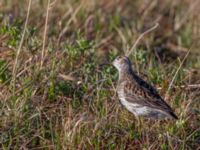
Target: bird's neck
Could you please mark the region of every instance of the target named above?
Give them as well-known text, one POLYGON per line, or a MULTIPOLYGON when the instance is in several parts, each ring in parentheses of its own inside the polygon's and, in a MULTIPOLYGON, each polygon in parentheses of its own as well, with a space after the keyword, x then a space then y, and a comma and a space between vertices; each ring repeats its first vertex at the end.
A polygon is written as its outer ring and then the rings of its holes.
POLYGON ((132 68, 123 68, 125 69, 120 69, 119 72, 119 80, 123 80, 124 78, 128 78, 132 76, 133 72, 132 68))

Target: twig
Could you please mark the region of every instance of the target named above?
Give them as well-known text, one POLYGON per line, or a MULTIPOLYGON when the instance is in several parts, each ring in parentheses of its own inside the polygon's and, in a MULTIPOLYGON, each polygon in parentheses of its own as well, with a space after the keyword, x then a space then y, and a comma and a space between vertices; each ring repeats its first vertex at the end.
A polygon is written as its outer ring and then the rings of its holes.
POLYGON ((113 38, 113 34, 112 34, 108 36, 99 42, 94 45, 94 48, 98 48, 102 46, 104 44, 111 40, 113 38))
POLYGON ((45 52, 46 38, 47 31, 48 25, 49 10, 50 6, 50 0, 48 0, 47 8, 45 21, 45 25, 43 37, 43 44, 42 48, 41 61, 40 68, 41 70, 44 62, 45 52))
POLYGON ((175 25, 175 31, 179 31, 179 30, 186 22, 191 14, 193 13, 196 14, 194 12, 198 13, 199 12, 194 10, 199 7, 199 0, 194 0, 196 1, 193 1, 187 10, 183 15, 182 17, 181 15, 181 20, 176 23, 179 23, 175 25))
POLYGON ((18 66, 18 61, 21 50, 24 40, 26 30, 28 22, 30 11, 32 0, 29 0, 27 13, 25 22, 24 29, 23 31, 21 40, 19 46, 17 50, 17 52, 13 68, 12 75, 12 83, 11 81, 13 88, 13 94, 15 91, 16 77, 17 70, 18 66))
POLYGON ((68 21, 65 27, 61 32, 59 35, 58 40, 58 46, 60 43, 61 39, 63 36, 67 31, 69 27, 69 26, 76 16, 78 12, 79 12, 82 7, 83 4, 81 3, 74 11, 72 15, 68 21))
POLYGON ((187 53, 180 64, 174 76, 173 75, 173 79, 171 81, 167 91, 165 95, 165 99, 167 99, 169 94, 169 90, 170 91, 175 80, 179 72, 179 71, 181 68, 184 62, 188 56, 190 52, 191 49, 189 49, 187 53))
POLYGON ((127 40, 125 37, 125 36, 122 31, 115 26, 114 26, 120 37, 122 41, 123 45, 123 50, 124 54, 126 54, 126 50, 127 40))
POLYGON ((192 88, 200 88, 200 84, 192 84, 190 85, 184 86, 180 86, 182 87, 185 88, 183 87, 192 88))
POLYGON ((129 56, 136 47, 139 42, 143 37, 145 35, 157 28, 159 25, 157 22, 155 25, 146 31, 141 34, 136 41, 130 50, 126 55, 127 56, 129 56))
POLYGON ((56 4, 57 0, 55 0, 49 4, 49 8, 51 8, 56 4))
POLYGON ((196 133, 200 131, 200 128, 195 129, 188 137, 187 137, 185 141, 187 141, 196 133))
POLYGON ((58 78, 59 77, 65 80, 66 81, 75 81, 76 79, 72 76, 63 74, 59 73, 61 74, 58 74, 58 78))
MULTIPOLYGON (((188 84, 190 85, 186 85, 174 86, 172 84, 172 88, 176 89, 179 88, 185 88, 186 90, 195 89, 199 89, 200 88, 200 84, 188 84)), ((161 87, 156 88, 159 90, 164 89, 161 87)))

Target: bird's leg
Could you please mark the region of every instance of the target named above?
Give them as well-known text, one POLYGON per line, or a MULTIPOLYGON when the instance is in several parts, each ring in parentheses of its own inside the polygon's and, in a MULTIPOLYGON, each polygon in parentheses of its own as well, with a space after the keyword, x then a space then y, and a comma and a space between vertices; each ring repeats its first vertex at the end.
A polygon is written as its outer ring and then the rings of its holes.
POLYGON ((142 121, 140 117, 136 116, 137 124, 139 132, 140 130, 141 132, 142 126, 142 121))

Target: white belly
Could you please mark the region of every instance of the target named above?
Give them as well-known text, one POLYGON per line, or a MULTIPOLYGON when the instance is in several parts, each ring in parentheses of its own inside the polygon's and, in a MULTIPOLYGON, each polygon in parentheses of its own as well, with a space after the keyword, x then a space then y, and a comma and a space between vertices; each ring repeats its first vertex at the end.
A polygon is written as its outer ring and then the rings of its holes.
POLYGON ((122 87, 121 90, 118 91, 118 95, 121 102, 123 106, 127 107, 125 108, 136 116, 144 116, 152 118, 162 119, 166 117, 169 117, 166 113, 158 109, 153 108, 136 103, 132 103, 126 100, 126 97, 125 99, 124 94, 125 96, 124 91, 122 87))
POLYGON ((138 116, 144 116, 149 113, 150 110, 149 109, 147 106, 143 106, 138 104, 132 103, 131 103, 127 101, 123 98, 120 98, 121 103, 131 112, 135 115, 138 116))

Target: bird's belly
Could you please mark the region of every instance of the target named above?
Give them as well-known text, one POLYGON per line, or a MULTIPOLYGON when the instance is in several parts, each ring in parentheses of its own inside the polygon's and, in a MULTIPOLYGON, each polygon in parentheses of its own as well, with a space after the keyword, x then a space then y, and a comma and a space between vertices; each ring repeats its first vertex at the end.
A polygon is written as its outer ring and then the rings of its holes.
POLYGON ((166 113, 160 110, 156 109, 146 106, 144 106, 140 104, 136 103, 132 103, 127 101, 123 98, 121 96, 120 100, 122 104, 123 105, 125 106, 127 110, 134 114, 136 116, 142 116, 150 118, 159 119, 163 119, 167 117, 169 117, 166 113))
POLYGON ((148 107, 140 105, 141 104, 131 103, 129 102, 124 99, 120 98, 120 100, 123 106, 124 105, 126 108, 127 109, 135 115, 138 116, 145 116, 143 115, 148 114, 149 110, 148 107))
POLYGON ((123 106, 125 106, 127 110, 134 114, 136 116, 142 116, 154 119, 164 119, 169 117, 170 116, 166 113, 158 109, 157 109, 147 106, 137 103, 127 101, 125 97, 123 88, 120 88, 118 92, 118 95, 121 102, 123 106))

